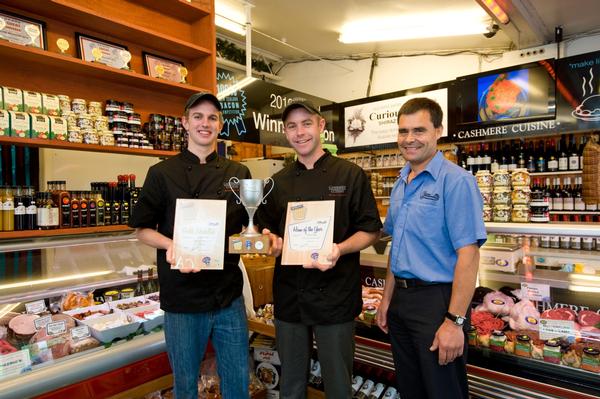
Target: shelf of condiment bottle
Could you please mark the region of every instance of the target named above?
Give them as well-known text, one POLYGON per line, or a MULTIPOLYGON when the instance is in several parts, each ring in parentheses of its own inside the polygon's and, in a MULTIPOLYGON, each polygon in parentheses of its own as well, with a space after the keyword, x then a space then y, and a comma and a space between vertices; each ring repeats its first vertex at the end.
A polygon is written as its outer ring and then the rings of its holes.
POLYGON ((544 172, 530 172, 530 176, 546 176, 567 175, 573 175, 582 174, 582 170, 567 170, 569 171, 564 171, 544 172))
POLYGON ((126 225, 111 225, 109 226, 81 227, 79 228, 67 228, 43 230, 4 231, 0 231, 0 240, 13 239, 33 238, 38 237, 45 237, 67 235, 71 236, 76 235, 116 232, 127 231, 134 231, 126 225))
POLYGON ((92 144, 74 143, 65 141, 44 139, 23 138, 8 136, 0 136, 0 144, 47 148, 71 150, 95 152, 135 155, 141 156, 162 157, 168 157, 176 155, 178 152, 173 151, 153 150, 145 149, 110 146, 105 146, 92 144))
POLYGON ((587 215, 585 214, 594 215, 600 215, 600 211, 550 211, 549 213, 552 215, 587 215))
POLYGON ((45 70, 57 70, 70 73, 82 79, 89 78, 127 85, 133 87, 152 90, 165 94, 170 94, 185 97, 200 91, 209 91, 209 90, 187 84, 172 82, 166 79, 154 78, 141 73, 114 68, 100 63, 88 62, 74 57, 70 57, 40 49, 11 43, 7 41, 0 41, 0 59, 9 60, 16 65, 22 63, 26 65, 33 65, 40 69, 40 73, 45 70))

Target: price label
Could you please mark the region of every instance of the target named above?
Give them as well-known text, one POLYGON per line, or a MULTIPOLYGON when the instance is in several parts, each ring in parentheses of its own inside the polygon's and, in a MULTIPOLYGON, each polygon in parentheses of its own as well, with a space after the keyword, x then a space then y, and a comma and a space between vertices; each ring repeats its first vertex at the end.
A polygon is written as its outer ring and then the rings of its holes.
POLYGON ((574 338, 575 334, 575 325, 574 321, 562 320, 540 319, 539 324, 539 335, 541 340, 546 340, 554 338, 566 337, 570 337, 574 338))
POLYGON ((38 314, 44 312, 46 309, 45 301, 43 300, 39 300, 34 302, 26 303, 25 305, 26 309, 26 313, 31 314, 38 314))
POLYGON ((25 349, 19 351, 0 356, 0 378, 17 375, 23 373, 31 368, 31 360, 29 350, 25 349))
POLYGON ((47 326, 47 324, 51 322, 52 320, 51 314, 47 316, 41 317, 37 319, 34 320, 34 323, 36 330, 39 330, 47 326))
POLYGON ((48 336, 53 336, 62 334, 66 332, 67 332, 67 328, 66 321, 64 320, 60 320, 62 321, 51 322, 46 325, 46 332, 48 336))
POLYGON ((546 284, 538 284, 530 283, 524 282, 526 283, 521 283, 521 292, 526 293, 526 297, 530 300, 535 301, 541 301, 546 302, 550 301, 550 286, 546 284))
POLYGON ((86 324, 81 326, 75 327, 71 329, 71 336, 74 341, 77 341, 86 338, 90 337, 91 333, 89 328, 86 324))

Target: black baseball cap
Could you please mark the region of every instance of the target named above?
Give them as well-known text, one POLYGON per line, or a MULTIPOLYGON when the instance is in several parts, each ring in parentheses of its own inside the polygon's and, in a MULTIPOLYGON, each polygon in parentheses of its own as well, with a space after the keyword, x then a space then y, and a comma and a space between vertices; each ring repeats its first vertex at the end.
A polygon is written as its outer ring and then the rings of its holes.
POLYGON ((201 101, 208 101, 212 103, 219 111, 222 111, 221 103, 212 93, 208 92, 198 92, 189 97, 186 103, 184 110, 184 115, 191 108, 201 101))
POLYGON ((294 109, 303 108, 311 114, 316 115, 314 114, 321 116, 321 114, 317 107, 311 102, 307 100, 300 100, 289 103, 282 113, 282 122, 286 120, 290 112, 294 110, 294 109))

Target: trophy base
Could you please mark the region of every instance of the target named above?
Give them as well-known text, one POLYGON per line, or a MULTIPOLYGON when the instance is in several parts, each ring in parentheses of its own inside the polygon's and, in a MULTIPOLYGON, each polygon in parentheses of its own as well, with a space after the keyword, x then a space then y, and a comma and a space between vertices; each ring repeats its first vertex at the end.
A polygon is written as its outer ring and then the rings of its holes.
POLYGON ((229 236, 229 253, 234 254, 267 254, 270 248, 269 243, 269 235, 262 235, 252 236, 248 237, 240 235, 229 236))

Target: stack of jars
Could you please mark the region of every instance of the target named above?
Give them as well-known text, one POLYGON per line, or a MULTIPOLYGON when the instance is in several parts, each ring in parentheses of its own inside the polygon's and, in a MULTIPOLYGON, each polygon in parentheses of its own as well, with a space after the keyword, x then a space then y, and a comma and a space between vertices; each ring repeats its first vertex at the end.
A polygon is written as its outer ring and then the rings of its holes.
POLYGON ((102 106, 100 102, 92 101, 88 102, 84 99, 75 98, 71 100, 68 95, 58 95, 62 117, 66 119, 68 135, 66 139, 70 142, 91 144, 114 145, 114 140, 112 134, 108 129, 108 118, 102 115, 102 106))
POLYGON ((529 207, 531 195, 530 184, 530 177, 529 172, 525 169, 518 168, 514 170, 511 175, 511 181, 513 189, 511 198, 513 206, 511 218, 512 222, 529 222, 530 218, 529 207))
POLYGON ((133 104, 110 99, 105 102, 105 114, 108 120, 108 127, 115 139, 116 145, 120 147, 136 148, 153 149, 146 136, 142 131, 141 118, 139 113, 135 113, 133 104))
POLYGON ((479 170, 476 174, 477 183, 482 196, 483 202, 483 219, 486 223, 492 221, 492 197, 493 183, 492 174, 487 170, 479 170))
POLYGON ((510 174, 507 170, 499 169, 494 172, 492 177, 493 185, 492 199, 493 207, 493 215, 492 220, 495 222, 509 222, 511 219, 512 206, 511 183, 511 178, 510 174))
POLYGON ((184 143, 187 141, 181 119, 168 115, 154 114, 150 114, 148 123, 144 124, 144 130, 147 134, 150 142, 154 147, 155 149, 171 151, 180 151, 184 143))

